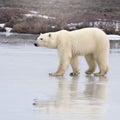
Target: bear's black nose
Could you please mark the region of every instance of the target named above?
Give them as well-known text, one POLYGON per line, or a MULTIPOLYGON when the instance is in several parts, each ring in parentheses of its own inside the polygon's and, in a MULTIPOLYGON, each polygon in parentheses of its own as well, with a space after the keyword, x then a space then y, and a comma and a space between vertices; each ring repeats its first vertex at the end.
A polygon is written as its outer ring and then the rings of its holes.
POLYGON ((38 46, 37 43, 34 43, 35 46, 38 46))

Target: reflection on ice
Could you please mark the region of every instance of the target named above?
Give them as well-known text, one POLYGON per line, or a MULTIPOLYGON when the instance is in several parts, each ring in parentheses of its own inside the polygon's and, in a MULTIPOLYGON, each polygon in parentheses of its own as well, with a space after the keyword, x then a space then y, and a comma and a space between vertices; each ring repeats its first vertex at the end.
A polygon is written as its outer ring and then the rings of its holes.
POLYGON ((73 77, 73 79, 71 81, 66 79, 67 78, 62 77, 58 77, 56 78, 58 81, 58 89, 56 94, 54 97, 47 100, 41 100, 35 101, 34 105, 35 105, 39 108, 48 112, 54 111, 61 112, 62 112, 87 113, 93 114, 94 113, 103 113, 105 110, 105 103, 107 92, 107 78, 105 77, 97 77, 89 76, 87 77, 86 78, 86 82, 84 83, 80 83, 80 78, 78 77, 73 77))

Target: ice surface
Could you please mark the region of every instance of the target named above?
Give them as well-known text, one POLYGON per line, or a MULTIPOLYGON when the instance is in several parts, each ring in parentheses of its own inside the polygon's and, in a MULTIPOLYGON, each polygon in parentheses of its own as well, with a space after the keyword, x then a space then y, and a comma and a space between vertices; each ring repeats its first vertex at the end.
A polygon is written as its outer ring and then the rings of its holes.
POLYGON ((52 49, 38 48, 31 45, 6 45, 0 44, 0 120, 114 120, 119 120, 120 118, 120 69, 119 65, 120 59, 120 53, 110 53, 110 71, 106 77, 101 77, 87 76, 83 73, 87 68, 86 61, 81 56, 79 60, 79 65, 81 72, 80 77, 70 77, 69 74, 71 72, 71 68, 69 68, 64 77, 51 77, 47 74, 56 70, 58 64, 58 60, 56 50, 52 49))

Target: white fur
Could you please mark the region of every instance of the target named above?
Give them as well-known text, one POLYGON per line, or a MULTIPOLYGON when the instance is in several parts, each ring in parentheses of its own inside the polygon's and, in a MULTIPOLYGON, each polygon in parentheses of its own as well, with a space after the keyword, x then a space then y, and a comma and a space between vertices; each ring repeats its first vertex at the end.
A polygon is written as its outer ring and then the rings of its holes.
POLYGON ((94 72, 96 68, 96 62, 100 70, 100 72, 95 74, 96 75, 101 76, 106 74, 108 70, 108 66, 109 50, 109 41, 106 34, 101 30, 97 28, 83 28, 83 29, 71 31, 62 30, 57 32, 51 32, 40 35, 37 40, 36 43, 38 46, 42 46, 51 48, 55 48, 58 49, 59 59, 60 57, 60 63, 58 69, 55 73, 51 73, 50 75, 55 75, 53 76, 59 75, 63 75, 67 69, 70 63, 73 69, 73 73, 70 74, 73 75, 78 75, 79 71, 78 66, 78 56, 85 56, 86 60, 88 64, 89 68, 86 72, 86 74, 90 74, 94 72))

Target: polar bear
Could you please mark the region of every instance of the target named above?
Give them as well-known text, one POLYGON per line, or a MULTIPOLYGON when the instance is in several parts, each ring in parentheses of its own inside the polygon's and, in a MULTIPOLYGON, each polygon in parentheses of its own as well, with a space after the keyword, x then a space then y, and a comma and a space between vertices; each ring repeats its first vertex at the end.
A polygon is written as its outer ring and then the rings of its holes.
POLYGON ((86 61, 89 67, 87 71, 84 73, 89 74, 90 74, 94 73, 94 74, 96 76, 103 76, 108 72, 109 52, 109 41, 107 35, 101 30, 97 28, 85 28, 81 29, 72 31, 62 30, 55 32, 50 32, 42 34, 38 37, 34 44, 36 46, 41 46, 51 48, 55 48, 58 50, 58 54, 60 61, 57 71, 53 73, 50 73, 50 75, 55 76, 60 76, 64 74, 70 64, 72 66, 73 72, 69 75, 75 76, 79 74, 78 61, 78 56, 85 56, 86 61), (93 72, 96 70, 96 66, 97 64, 100 71, 97 73, 95 73, 93 72))

